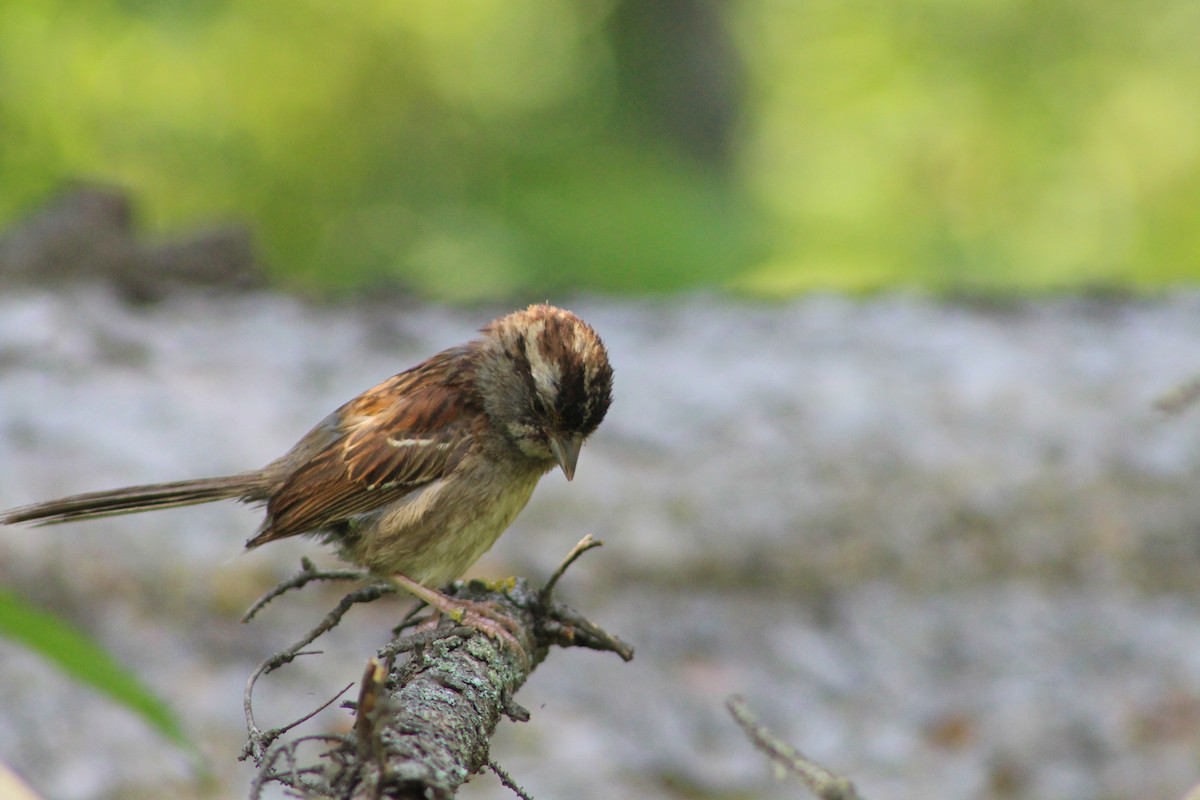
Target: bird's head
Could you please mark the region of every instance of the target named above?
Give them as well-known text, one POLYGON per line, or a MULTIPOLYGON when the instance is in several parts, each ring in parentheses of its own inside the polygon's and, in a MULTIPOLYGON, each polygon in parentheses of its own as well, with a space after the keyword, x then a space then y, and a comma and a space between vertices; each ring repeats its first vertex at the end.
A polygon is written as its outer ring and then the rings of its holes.
POLYGON ((478 383, 487 415, 525 456, 560 466, 568 480, 572 479, 582 443, 601 423, 611 403, 612 372, 605 347, 593 328, 573 313, 548 305, 534 305, 495 320, 482 329, 481 356, 478 362, 478 383))

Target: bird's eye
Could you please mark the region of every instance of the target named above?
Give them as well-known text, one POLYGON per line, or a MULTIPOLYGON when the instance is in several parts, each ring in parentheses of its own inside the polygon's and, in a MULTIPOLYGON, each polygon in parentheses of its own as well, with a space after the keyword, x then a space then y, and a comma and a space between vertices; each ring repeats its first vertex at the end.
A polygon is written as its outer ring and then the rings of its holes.
POLYGON ((532 402, 533 409, 536 414, 540 416, 546 416, 547 412, 547 409, 544 402, 540 396, 535 395, 532 402))

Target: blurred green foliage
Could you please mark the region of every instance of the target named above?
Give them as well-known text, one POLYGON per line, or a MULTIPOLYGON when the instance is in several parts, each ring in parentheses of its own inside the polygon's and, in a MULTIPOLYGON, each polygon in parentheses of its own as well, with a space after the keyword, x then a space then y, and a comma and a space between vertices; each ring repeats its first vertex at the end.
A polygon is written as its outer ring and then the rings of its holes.
POLYGON ((839 278, 867 286, 907 283, 962 290, 1161 286, 1200 276, 1200 50, 1192 44, 1200 28, 1200 4, 1163 0, 1136 4, 1066 0, 886 3, 882 2, 740 3, 735 25, 757 87, 752 132, 742 154, 742 175, 774 224, 773 259, 740 279, 745 285, 771 291, 795 290, 839 278))
POLYGON ((1200 276, 1200 71, 1200 5, 1182 0, 916 1, 902 4, 848 0, 640 0, 366 0, 341 4, 326 0, 10 0, 0 6, 0 223, 26 212, 68 178, 102 178, 131 188, 154 229, 163 230, 225 217, 251 223, 272 273, 283 285, 320 292, 396 282, 450 300, 583 288, 624 293, 709 285, 777 296, 818 287, 860 289, 904 285, 972 291, 1121 286, 1158 287, 1200 276))
POLYGON ((0 636, 21 644, 39 654, 80 683, 96 690, 140 717, 161 735, 184 749, 199 769, 204 770, 197 747, 187 736, 173 711, 131 672, 117 662, 93 640, 58 616, 39 610, 13 594, 0 589, 0 636))

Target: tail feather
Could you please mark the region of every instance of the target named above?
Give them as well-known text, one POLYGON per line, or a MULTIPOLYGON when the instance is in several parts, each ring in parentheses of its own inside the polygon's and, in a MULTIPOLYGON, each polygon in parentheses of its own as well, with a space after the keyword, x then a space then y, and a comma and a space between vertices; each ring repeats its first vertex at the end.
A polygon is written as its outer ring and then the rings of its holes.
POLYGON ((32 522, 40 526, 79 520, 198 504, 227 499, 240 499, 249 501, 265 499, 265 489, 261 472, 157 484, 142 485, 76 495, 8 510, 0 513, 0 525, 32 522))

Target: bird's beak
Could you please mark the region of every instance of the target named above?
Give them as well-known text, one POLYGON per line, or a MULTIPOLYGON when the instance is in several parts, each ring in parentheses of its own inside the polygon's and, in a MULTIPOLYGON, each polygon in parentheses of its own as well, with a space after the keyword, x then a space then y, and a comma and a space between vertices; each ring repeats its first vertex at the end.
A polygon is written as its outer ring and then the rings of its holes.
POLYGON ((550 435, 549 440, 549 446, 556 462, 560 466, 568 481, 572 480, 583 441, 583 437, 578 434, 567 436, 560 436, 550 435))

